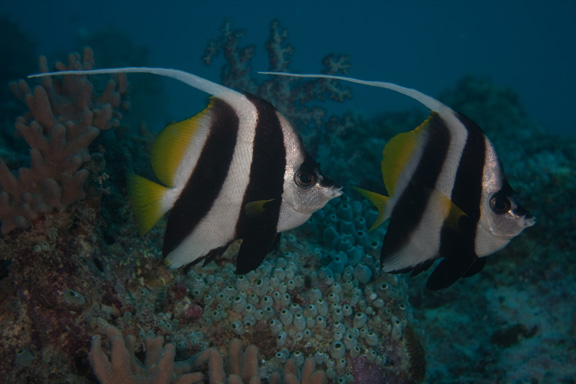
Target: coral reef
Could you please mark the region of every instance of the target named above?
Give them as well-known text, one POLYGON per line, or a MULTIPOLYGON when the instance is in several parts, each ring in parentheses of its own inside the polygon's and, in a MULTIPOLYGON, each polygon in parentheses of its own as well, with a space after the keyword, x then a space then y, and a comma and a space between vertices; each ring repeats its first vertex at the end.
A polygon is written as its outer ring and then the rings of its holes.
POLYGON ((429 362, 428 381, 436 383, 453 383, 456 376, 462 382, 534 383, 571 382, 576 381, 576 371, 573 357, 576 350, 574 319, 576 318, 574 277, 576 268, 573 262, 576 245, 575 206, 569 203, 576 189, 576 139, 572 137, 546 135, 542 127, 527 116, 514 90, 495 84, 488 79, 469 76, 460 80, 454 89, 444 92, 443 100, 457 108, 484 127, 496 148, 511 183, 518 191, 524 206, 528 206, 537 219, 536 226, 514 240, 510 246, 487 260, 490 265, 479 276, 464 280, 459 285, 440 294, 411 290, 410 297, 422 331, 427 335, 425 345, 427 358, 429 362))
MULTIPOLYGON (((134 42, 126 33, 113 26, 109 26, 104 29, 78 36, 75 49, 80 51, 89 46, 98 60, 98 68, 112 68, 132 66, 140 66, 145 67, 150 66, 147 48, 134 42)), ((142 123, 152 126, 160 126, 165 123, 163 118, 167 100, 163 85, 163 79, 157 76, 130 76, 130 112, 124 114, 121 123, 135 132, 142 123)))
MULTIPOLYGON (((279 372, 287 359, 293 357, 300 367, 306 356, 313 356, 317 364, 325 370, 330 382, 351 382, 353 378, 351 371, 355 357, 364 356, 368 362, 378 367, 379 380, 396 380, 410 383, 413 368, 423 363, 409 345, 418 338, 412 332, 413 325, 410 308, 405 296, 403 282, 393 275, 378 275, 376 258, 378 233, 368 234, 363 213, 368 208, 357 201, 354 205, 345 199, 336 206, 332 206, 313 219, 312 223, 283 237, 280 246, 281 252, 272 260, 265 260, 258 269, 244 276, 234 276, 233 265, 220 259, 221 266, 211 265, 189 271, 187 280, 182 282, 188 288, 177 287, 182 301, 195 303, 203 309, 201 316, 194 319, 194 335, 174 341, 188 348, 221 345, 235 337, 259 346, 264 363, 260 366, 263 372, 279 372), (349 235, 337 235, 339 230, 349 235)), ((171 327, 175 328, 184 321, 191 321, 187 312, 173 309, 174 318, 171 327)))
POLYGON ((208 350, 188 362, 174 363, 175 347, 171 344, 164 346, 164 338, 160 336, 153 338, 148 337, 145 339, 146 353, 144 364, 134 355, 134 348, 135 340, 134 336, 128 336, 125 343, 120 332, 117 328, 111 326, 107 330, 107 335, 110 341, 111 361, 102 350, 100 337, 94 337, 89 356, 89 360, 100 383, 107 384, 167 383, 192 383, 200 381, 204 376, 200 373, 184 373, 189 371, 198 363, 203 363, 209 356, 208 350))
MULTIPOLYGON (((373 255, 377 252, 376 235, 366 234, 364 212, 367 206, 345 200, 331 207, 313 223, 291 233, 283 239, 275 256, 255 272, 243 277, 234 275, 233 252, 214 263, 185 272, 181 270, 173 271, 162 265, 157 249, 163 229, 154 230, 144 242, 138 240, 135 226, 127 218, 123 225, 116 225, 117 235, 114 241, 104 234, 106 224, 88 205, 98 201, 87 199, 74 205, 75 209, 47 217, 48 229, 38 225, 22 235, 5 238, 0 251, 11 256, 10 273, 0 281, 2 300, 0 371, 12 383, 27 376, 43 382, 90 382, 86 356, 90 338, 95 333, 103 333, 111 323, 128 334, 144 336, 162 335, 175 346, 176 355, 186 359, 208 348, 226 346, 234 337, 260 348, 260 376, 270 379, 283 370, 291 357, 296 368, 303 369, 306 359, 311 357, 331 382, 350 382, 354 376, 363 377, 362 363, 371 366, 380 382, 419 382, 423 361, 403 281, 392 275, 378 276, 373 255), (44 232, 59 225, 56 221, 60 215, 73 215, 77 220, 46 241, 44 232), (335 237, 338 228, 354 230, 354 236, 335 237), (318 244, 310 238, 320 239, 318 244)), ((128 349, 139 351, 145 347, 134 342, 128 349)), ((126 205, 118 214, 125 215, 129 212, 126 205)))
MULTIPOLYGON (((327 110, 318 106, 318 102, 329 100, 337 102, 344 102, 352 97, 351 90, 336 81, 328 79, 306 79, 274 76, 267 80, 253 77, 251 62, 257 48, 252 45, 240 47, 240 41, 245 34, 244 30, 233 30, 229 21, 225 21, 221 29, 221 36, 209 42, 202 59, 206 65, 212 65, 219 54, 226 59, 221 71, 222 84, 232 88, 256 94, 269 101, 295 125, 300 128, 300 133, 308 150, 315 154, 320 146, 338 156, 338 150, 329 150, 339 134, 349 126, 350 117, 329 116, 327 110)), ((288 31, 282 28, 278 20, 271 21, 269 39, 266 43, 266 49, 269 61, 268 71, 286 72, 290 70, 291 57, 294 53, 294 47, 288 43, 288 31)), ((328 54, 323 59, 321 73, 332 74, 346 74, 350 66, 349 56, 342 54, 328 54)))
MULTIPOLYGON (((203 382, 204 376, 200 371, 203 365, 208 365, 207 371, 208 382, 212 384, 224 383, 237 384, 247 383, 256 384, 261 383, 261 378, 258 372, 258 348, 253 345, 249 345, 244 352, 241 340, 234 339, 230 342, 227 368, 218 350, 212 349, 207 349, 194 356, 186 361, 174 363, 175 347, 171 344, 163 345, 164 340, 162 336, 145 339, 146 355, 143 365, 134 353, 135 336, 128 336, 124 343, 121 332, 116 328, 111 326, 107 330, 107 335, 110 341, 110 350, 111 359, 103 352, 101 342, 98 336, 93 339, 89 357, 96 375, 102 384, 126 384, 147 383, 166 384, 170 383, 179 384, 203 382), (197 371, 193 373, 184 373, 192 370, 197 371)), ((302 374, 298 372, 294 359, 288 359, 283 372, 283 381, 280 373, 275 373, 270 379, 271 384, 321 384, 325 382, 325 375, 323 371, 315 369, 315 362, 313 358, 308 358, 303 365, 302 374)))
MULTIPOLYGON (((407 281, 403 276, 382 274, 378 266, 379 245, 386 228, 368 231, 378 213, 353 193, 330 203, 302 226, 283 235, 277 248, 258 269, 244 276, 234 275, 235 246, 210 265, 172 271, 163 264, 160 253, 165 224, 163 220, 143 238, 139 237, 126 197, 124 172, 131 169, 146 174, 151 135, 144 130, 103 130, 94 124, 82 125, 94 136, 73 151, 59 151, 82 160, 74 172, 87 171, 89 175, 75 193, 86 197, 38 217, 28 230, 12 230, 0 239, 0 374, 5 383, 91 383, 133 379, 132 372, 172 380, 172 371, 182 379, 216 382, 257 382, 314 384, 324 379, 329 383, 420 383, 426 377, 430 383, 477 382, 575 382, 576 337, 574 299, 575 214, 570 202, 576 187, 576 139, 547 136, 524 112, 512 91, 470 76, 444 95, 445 101, 485 126, 498 151, 513 185, 518 187, 539 223, 489 260, 490 268, 441 292, 423 291, 426 273, 407 281), (94 334, 108 334, 111 344, 94 339, 94 334)), ((378 181, 380 154, 385 141, 395 132, 411 129, 421 121, 411 113, 388 114, 373 122, 353 115, 313 119, 316 101, 325 98, 319 88, 332 87, 332 83, 273 83, 253 81, 249 65, 254 49, 243 50, 238 41, 242 34, 225 26, 223 37, 213 44, 212 51, 226 52, 228 83, 243 76, 247 89, 267 97, 276 92, 275 104, 293 119, 311 122, 304 130, 318 160, 340 171, 341 180, 367 186, 378 181), (373 171, 362 163, 375 163, 373 171), (347 127, 356 125, 353 136, 347 127), (324 129, 309 128, 320 123, 324 129)), ((115 109, 100 102, 99 87, 85 88, 100 80, 79 76, 40 85, 41 98, 20 83, 17 88, 31 100, 50 103, 37 110, 50 112, 65 129, 86 122, 92 108, 110 111, 102 121, 114 126, 115 109), (68 107, 79 113, 72 117, 60 112, 68 107), (64 91, 67 85, 78 88, 68 96, 64 91)), ((272 69, 287 69, 293 50, 286 42, 286 32, 273 22, 268 47, 272 69)), ((23 119, 23 135, 51 143, 46 114, 29 112, 23 119)), ((9 179, 22 155, 8 155, 2 177, 9 179)), ((112 80, 108 93, 123 101, 129 94, 120 92, 120 80, 112 80)), ((46 196, 46 188, 40 183, 38 195, 46 196)), ((81 65, 73 55, 73 66, 81 65)))
MULTIPOLYGON (((31 163, 30 168, 20 168, 18 177, 13 175, 4 161, 0 160, 0 217, 2 234, 6 234, 17 228, 26 228, 42 214, 50 212, 55 209, 62 210, 77 200, 84 197, 83 185, 88 177, 88 171, 81 167, 90 160, 88 146, 97 137, 101 130, 107 130, 117 125, 121 115, 120 111, 127 108, 128 104, 123 98, 127 91, 126 76, 118 76, 116 81, 111 79, 101 93, 94 92, 94 85, 84 76, 59 79, 43 78, 41 84, 32 89, 23 81, 11 84, 12 91, 29 106, 30 112, 17 119, 16 129, 31 148, 30 153, 31 163)), ((92 68, 93 63, 92 51, 86 50, 83 57, 71 55, 67 66, 61 63, 56 64, 58 70, 70 69, 92 68)), ((48 71, 46 60, 41 57, 40 64, 40 71, 48 71)))
MULTIPOLYGON (((256 271, 241 278, 233 273, 234 247, 214 263, 188 270, 171 270, 162 264, 160 252, 164 228, 161 223, 143 239, 138 237, 126 198, 124 172, 150 162, 145 158, 150 138, 106 130, 79 146, 82 160, 76 172, 84 168, 91 175, 82 186, 86 197, 62 210, 46 214, 26 231, 10 231, 0 243, 4 271, 1 278, 0 323, 0 374, 9 382, 21 381, 86 383, 95 381, 89 366, 88 349, 92 335, 104 333, 112 325, 125 334, 154 337, 161 336, 174 345, 176 357, 186 359, 210 348, 223 348, 236 337, 245 345, 253 344, 259 347, 259 377, 278 383, 283 372, 285 382, 292 383, 298 369, 310 374, 304 382, 321 380, 311 373, 312 362, 324 371, 329 382, 349 382, 364 375, 361 367, 366 364, 373 368, 377 381, 418 382, 422 380, 423 357, 402 280, 390 275, 379 275, 375 255, 379 233, 367 234, 366 223, 376 215, 373 211, 366 219, 367 204, 344 199, 328 208, 313 221, 281 239, 277 253, 256 271)), ((140 355, 148 345, 132 340, 121 348, 118 333, 111 335, 118 347, 120 364, 131 361, 130 352, 140 355)), ((78 99, 90 107, 97 96, 84 76, 70 79, 80 92, 78 99)), ((114 350, 110 365, 95 346, 91 361, 103 377, 115 367, 114 350)), ((66 107, 67 97, 54 98, 44 110, 58 117, 59 102, 66 107)), ((45 85, 61 93, 68 81, 59 78, 45 85)), ((39 117, 30 113, 27 122, 44 128, 39 117)), ((152 360, 169 365, 154 352, 152 360)), ((114 92, 117 83, 112 81, 107 89, 114 92)), ((26 91, 22 81, 17 89, 26 91)), ((71 65, 78 66, 75 55, 71 65)), ((87 128, 93 136, 97 129, 87 128)), ((165 352, 171 355, 171 346, 165 352)))

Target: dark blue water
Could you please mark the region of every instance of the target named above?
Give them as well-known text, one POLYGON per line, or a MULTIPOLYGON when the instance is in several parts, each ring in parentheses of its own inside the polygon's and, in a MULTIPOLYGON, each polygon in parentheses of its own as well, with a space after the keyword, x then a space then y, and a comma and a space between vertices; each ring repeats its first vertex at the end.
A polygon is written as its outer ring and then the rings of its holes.
MULTIPOLYGON (((267 38, 270 19, 278 18, 291 34, 290 41, 296 48, 292 69, 301 72, 313 72, 320 69, 320 60, 327 52, 342 52, 352 55, 352 68, 350 75, 366 79, 398 82, 435 96, 465 74, 490 76, 496 83, 512 87, 518 92, 529 113, 550 132, 575 133, 576 52, 573 48, 576 40, 576 2, 572 1, 476 1, 472 2, 450 1, 431 2, 425 1, 365 1, 361 2, 309 1, 272 2, 264 1, 236 2, 229 1, 207 2, 171 1, 166 3, 103 0, 84 5, 80 2, 66 1, 49 2, 6 0, 0 6, 0 14, 7 13, 36 40, 40 53, 69 52, 78 35, 89 34, 108 26, 119 28, 149 50, 150 65, 180 68, 218 81, 218 65, 207 69, 199 60, 207 41, 217 36, 224 17, 229 18, 235 28, 247 28, 246 42, 260 44, 267 38)), ((373 116, 381 111, 413 104, 403 98, 380 91, 358 88, 354 101, 345 106, 373 116)), ((173 84, 169 88, 169 113, 174 119, 190 115, 190 98, 201 97, 173 84)), ((261 44, 255 63, 266 69, 265 55, 261 44)))

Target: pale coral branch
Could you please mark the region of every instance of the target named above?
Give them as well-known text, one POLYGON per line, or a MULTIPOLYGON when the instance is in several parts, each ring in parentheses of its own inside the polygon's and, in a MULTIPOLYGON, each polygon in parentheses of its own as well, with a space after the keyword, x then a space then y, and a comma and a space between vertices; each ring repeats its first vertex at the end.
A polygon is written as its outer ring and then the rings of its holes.
MULTIPOLYGON (((189 384, 201 382, 204 376, 200 373, 184 373, 176 374, 174 361, 175 349, 172 344, 163 345, 165 339, 161 336, 153 338, 145 338, 147 352, 144 364, 139 361, 134 354, 134 348, 135 340, 133 336, 128 336, 125 342, 120 331, 111 325, 107 330, 107 335, 110 342, 110 358, 103 352, 100 337, 94 337, 89 355, 89 360, 98 379, 102 384, 159 384, 168 383, 189 384)), ((188 370, 192 368, 192 363, 187 363, 188 370)), ((181 366, 177 369, 181 372, 186 371, 181 366)))
MULTIPOLYGON (((89 360, 96 376, 101 384, 161 384, 176 383, 180 384, 202 382, 203 374, 199 372, 190 373, 198 370, 208 362, 208 384, 258 384, 263 381, 259 371, 258 347, 250 345, 243 350, 241 341, 237 339, 232 340, 229 347, 228 360, 228 370, 223 358, 215 348, 208 349, 183 362, 174 362, 175 348, 171 343, 163 345, 165 339, 161 336, 145 339, 146 351, 145 363, 141 363, 135 356, 135 337, 129 336, 124 340, 120 331, 115 327, 109 326, 106 331, 110 344, 110 358, 102 349, 102 344, 99 337, 94 337, 89 355, 89 360)), ((293 359, 288 360, 281 379, 280 373, 275 373, 271 379, 271 384, 322 384, 326 382, 326 377, 323 371, 315 369, 315 363, 312 357, 305 361, 301 375, 293 359)))
MULTIPOLYGON (((126 100, 128 87, 125 75, 120 75, 114 80, 108 80, 105 90, 100 94, 94 93, 94 87, 86 75, 57 78, 46 77, 40 80, 38 85, 31 89, 27 83, 21 80, 10 85, 12 92, 29 107, 29 112, 18 118, 15 124, 16 131, 30 147, 30 167, 23 167, 14 172, 0 159, 0 233, 6 234, 17 228, 27 228, 41 215, 56 209, 61 211, 71 204, 85 196, 84 185, 90 174, 82 166, 91 159, 89 147, 100 132, 118 126, 122 115, 120 111, 130 105, 126 100)), ((93 53, 90 49, 85 49, 83 58, 78 54, 71 54, 68 59, 68 64, 56 63, 56 68, 60 70, 94 68, 93 53)), ((49 71, 46 58, 41 57, 39 67, 42 72, 49 71)))

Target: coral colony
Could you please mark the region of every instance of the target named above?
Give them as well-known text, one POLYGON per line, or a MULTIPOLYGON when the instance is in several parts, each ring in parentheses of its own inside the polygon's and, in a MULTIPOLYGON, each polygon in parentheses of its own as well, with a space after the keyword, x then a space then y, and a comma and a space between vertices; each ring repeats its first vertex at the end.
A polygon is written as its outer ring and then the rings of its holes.
MULTIPOLYGON (((380 272, 378 255, 384 228, 367 231, 378 215, 359 195, 347 194, 327 205, 304 225, 283 235, 276 250, 266 257, 261 266, 245 275, 234 274, 235 243, 226 253, 209 264, 174 270, 164 266, 160 251, 165 224, 153 228, 145 237, 139 237, 126 196, 126 171, 146 174, 151 137, 122 127, 122 116, 129 110, 129 85, 124 76, 78 76, 43 78, 32 88, 22 80, 12 86, 14 92, 30 109, 16 121, 16 131, 30 147, 30 165, 22 166, 18 153, 2 146, 0 169, 0 218, 3 236, 0 242, 0 376, 6 382, 79 383, 165 383, 173 382, 243 383, 419 383, 425 379, 425 361, 420 326, 415 321, 403 277, 380 272)), ((351 92, 328 80, 267 79, 259 83, 251 78, 250 63, 255 47, 239 47, 240 32, 225 24, 220 38, 210 43, 204 60, 209 64, 220 51, 226 57, 221 83, 266 97, 296 125, 325 126, 345 136, 353 117, 330 117, 313 103, 326 99, 346 100, 351 92)), ((271 71, 287 70, 293 50, 286 42, 286 31, 273 21, 267 46, 271 71)), ((327 166, 331 148, 341 148, 340 157, 351 159, 359 149, 347 148, 336 133, 327 144, 311 129, 302 131, 307 145, 315 149, 327 166)), ((71 54, 67 64, 56 63, 56 70, 94 68, 93 52, 87 48, 83 55, 71 54)), ((348 66, 345 56, 333 55, 324 59, 325 73, 344 73, 348 66)), ((365 174, 348 168, 340 177, 350 179, 365 174)), ((47 61, 41 58, 40 71, 49 71, 47 61)), ((372 144, 366 144, 361 151, 372 151, 372 144)))
MULTIPOLYGON (((11 85, 14 94, 29 107, 30 111, 16 120, 16 130, 25 140, 30 147, 30 168, 20 168, 18 179, 11 173, 4 161, 0 160, 0 183, 2 190, 0 197, 0 216, 2 234, 6 234, 17 228, 27 228, 41 214, 51 212, 55 209, 62 211, 71 204, 85 196, 83 186, 90 173, 81 167, 91 159, 87 148, 101 131, 110 129, 118 125, 121 117, 121 111, 127 110, 129 103, 122 99, 127 95, 126 76, 118 76, 116 81, 111 79, 103 92, 95 95, 93 84, 85 78, 73 77, 61 80, 43 79, 42 85, 31 90, 25 80, 11 85)), ((67 67, 60 64, 57 69, 78 69, 81 65, 77 57, 71 56, 67 67)), ((84 58, 84 62, 89 66, 93 61, 89 49, 84 58)), ((40 60, 40 71, 46 71, 48 67, 45 59, 40 60)))

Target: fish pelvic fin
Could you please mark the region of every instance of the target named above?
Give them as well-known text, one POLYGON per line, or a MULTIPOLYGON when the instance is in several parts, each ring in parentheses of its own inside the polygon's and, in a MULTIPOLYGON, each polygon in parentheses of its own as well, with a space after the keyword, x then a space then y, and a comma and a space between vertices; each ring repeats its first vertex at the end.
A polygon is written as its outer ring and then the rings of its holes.
POLYGON ((438 204, 441 206, 444 213, 444 221, 447 226, 451 229, 455 231, 461 231, 460 219, 468 215, 463 211, 448 197, 441 192, 435 189, 431 189, 431 198, 433 204, 438 204))
POLYGON ((266 200, 261 200, 250 202, 245 205, 245 211, 246 215, 250 218, 258 217, 266 212, 266 204, 271 202, 275 200, 276 199, 268 199, 266 200))
POLYGON ((355 187, 354 189, 374 204, 378 210, 379 214, 377 219, 370 229, 370 231, 375 229, 385 221, 388 219, 385 216, 385 209, 389 199, 389 197, 373 192, 363 189, 355 187))
POLYGON ((140 234, 143 235, 149 231, 155 224, 169 209, 163 206, 162 201, 164 196, 169 189, 166 187, 151 181, 143 177, 133 174, 128 174, 128 192, 129 198, 136 220, 140 234))

